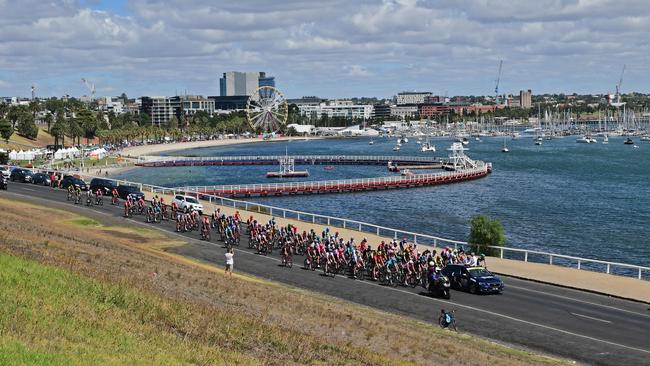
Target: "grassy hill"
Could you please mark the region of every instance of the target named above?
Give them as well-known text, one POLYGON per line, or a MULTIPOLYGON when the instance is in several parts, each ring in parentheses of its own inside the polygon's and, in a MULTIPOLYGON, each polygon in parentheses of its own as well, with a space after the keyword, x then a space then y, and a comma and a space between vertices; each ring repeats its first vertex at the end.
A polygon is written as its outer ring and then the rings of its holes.
POLYGON ((33 140, 28 139, 19 135, 15 132, 9 139, 9 143, 5 143, 4 139, 0 139, 0 148, 9 151, 14 150, 18 151, 22 149, 23 150, 28 150, 32 148, 36 148, 43 147, 50 144, 54 144, 54 138, 45 130, 39 127, 39 132, 37 138, 33 140))
POLYGON ((0 267, 0 365, 120 364, 285 365, 407 365, 414 364, 513 365, 558 364, 562 362, 465 335, 449 332, 410 318, 386 313, 330 297, 243 275, 227 278, 221 269, 166 252, 165 248, 185 244, 160 232, 135 226, 106 226, 90 218, 78 216, 70 212, 0 198, 0 267), (473 357, 466 357, 470 349, 473 357))

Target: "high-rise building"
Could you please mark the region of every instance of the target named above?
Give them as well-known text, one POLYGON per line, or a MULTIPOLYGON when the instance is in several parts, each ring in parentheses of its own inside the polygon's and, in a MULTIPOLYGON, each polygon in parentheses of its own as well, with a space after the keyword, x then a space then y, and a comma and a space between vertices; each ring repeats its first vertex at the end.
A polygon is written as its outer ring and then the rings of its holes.
POLYGON ((532 92, 529 88, 527 91, 522 90, 520 91, 519 102, 521 108, 525 108, 528 109, 532 107, 532 92))
POLYGON ((144 96, 141 99, 141 112, 147 114, 151 119, 152 125, 159 126, 165 126, 170 119, 174 116, 178 116, 180 105, 178 97, 150 96, 152 97, 144 96))
POLYGON ((220 78, 220 96, 251 96, 259 86, 270 86, 275 87, 275 78, 271 76, 266 76, 266 72, 239 72, 234 71, 223 73, 223 78, 220 78))

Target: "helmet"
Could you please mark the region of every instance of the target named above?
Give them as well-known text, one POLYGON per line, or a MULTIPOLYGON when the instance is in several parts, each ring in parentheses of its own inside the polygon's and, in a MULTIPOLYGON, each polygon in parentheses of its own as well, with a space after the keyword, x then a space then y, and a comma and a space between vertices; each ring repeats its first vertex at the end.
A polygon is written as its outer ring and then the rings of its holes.
POLYGON ((436 267, 435 270, 436 272, 440 272, 441 271, 440 267, 436 267))
POLYGON ((429 261, 428 265, 431 267, 435 266, 434 265, 434 262, 433 261, 429 261))

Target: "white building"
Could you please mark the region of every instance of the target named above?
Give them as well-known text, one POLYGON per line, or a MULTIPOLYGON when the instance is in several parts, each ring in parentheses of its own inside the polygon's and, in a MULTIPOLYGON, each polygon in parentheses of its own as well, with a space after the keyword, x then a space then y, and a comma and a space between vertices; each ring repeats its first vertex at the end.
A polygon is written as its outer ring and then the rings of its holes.
POLYGON ((317 105, 302 105, 298 106, 301 114, 311 118, 319 119, 324 115, 332 118, 336 117, 350 119, 369 119, 372 117, 373 109, 373 105, 356 105, 349 101, 334 101, 336 102, 325 103, 321 103, 317 105))
POLYGON ((396 118, 403 120, 407 118, 413 118, 417 117, 418 113, 418 109, 417 105, 398 105, 396 106, 391 106, 391 117, 396 118))
POLYGON ((98 102, 99 108, 103 111, 107 113, 112 112, 116 114, 120 114, 124 113, 124 107, 123 100, 118 97, 111 97, 107 96, 99 99, 98 102))
POLYGON ((426 99, 432 97, 432 92, 402 92, 397 94, 396 101, 396 105, 413 104, 420 104, 425 103, 426 99))
POLYGON ((197 96, 185 95, 180 97, 180 103, 183 115, 193 115, 199 111, 205 111, 210 115, 214 114, 215 110, 215 101, 212 99, 208 99, 201 96, 197 96))

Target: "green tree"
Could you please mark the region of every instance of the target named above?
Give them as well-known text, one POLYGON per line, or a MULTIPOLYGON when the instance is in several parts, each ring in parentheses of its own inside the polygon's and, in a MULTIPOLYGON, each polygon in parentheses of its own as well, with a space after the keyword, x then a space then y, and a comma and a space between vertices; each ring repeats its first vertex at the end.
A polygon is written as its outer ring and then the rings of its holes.
POLYGON ((7 144, 8 142, 10 137, 13 135, 14 131, 10 123, 7 119, 2 118, 1 120, 0 118, 0 136, 4 139, 7 144))
POLYGON ((55 145, 58 145, 60 139, 62 146, 65 142, 65 136, 67 132, 67 122, 63 116, 63 112, 58 112, 56 120, 51 129, 50 134, 54 137, 55 141, 55 145))
POLYGON ((141 126, 150 126, 152 122, 151 123, 151 119, 149 115, 145 113, 140 113, 138 117, 138 125, 141 126))
POLYGON ((73 143, 73 145, 75 140, 76 140, 78 146, 80 143, 80 138, 84 135, 84 131, 76 117, 74 118, 68 122, 68 127, 67 132, 70 137, 72 137, 73 143))
POLYGON ((168 129, 177 129, 179 126, 179 122, 177 117, 176 116, 172 116, 170 120, 168 121, 167 126, 168 129))
POLYGON ((34 117, 29 113, 21 113, 21 114, 18 120, 17 129, 18 133, 23 136, 30 139, 36 139, 39 130, 34 121, 34 117))
POLYGON ((473 251, 478 254, 493 255, 491 256, 498 255, 500 251, 494 248, 490 248, 487 246, 504 246, 506 242, 503 225, 497 220, 493 220, 486 216, 482 215, 473 216, 470 222, 470 232, 468 242, 471 246, 473 251))
POLYGON ((47 129, 49 133, 51 126, 51 125, 53 121, 53 115, 50 113, 48 113, 45 117, 45 122, 47 125, 47 129))
POLYGON ((84 108, 77 113, 76 120, 79 125, 83 131, 83 136, 86 140, 86 144, 88 145, 91 139, 94 139, 97 128, 97 121, 94 115, 90 110, 84 108))

